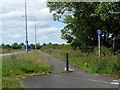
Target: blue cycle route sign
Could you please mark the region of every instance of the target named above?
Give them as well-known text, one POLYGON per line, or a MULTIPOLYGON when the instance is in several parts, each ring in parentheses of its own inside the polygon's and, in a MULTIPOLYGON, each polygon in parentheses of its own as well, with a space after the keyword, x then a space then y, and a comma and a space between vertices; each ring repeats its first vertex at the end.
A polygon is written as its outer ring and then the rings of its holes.
POLYGON ((99 35, 102 34, 102 30, 99 29, 95 32, 99 35))

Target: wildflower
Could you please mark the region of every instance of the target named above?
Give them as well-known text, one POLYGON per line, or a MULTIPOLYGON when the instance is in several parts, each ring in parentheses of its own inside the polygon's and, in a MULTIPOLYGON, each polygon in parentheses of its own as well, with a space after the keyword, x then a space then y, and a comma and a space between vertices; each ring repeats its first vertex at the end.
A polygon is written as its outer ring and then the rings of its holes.
POLYGON ((87 64, 88 63, 85 63, 85 67, 87 64))

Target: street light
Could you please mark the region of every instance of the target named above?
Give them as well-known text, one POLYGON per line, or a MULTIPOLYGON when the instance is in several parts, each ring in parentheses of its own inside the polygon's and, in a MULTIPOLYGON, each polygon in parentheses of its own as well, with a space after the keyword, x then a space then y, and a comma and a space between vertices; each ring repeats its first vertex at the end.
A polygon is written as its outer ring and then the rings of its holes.
POLYGON ((32 16, 29 17, 33 17, 35 21, 35 50, 37 50, 37 44, 36 46, 37 41, 36 32, 36 17, 32 16))
POLYGON ((28 42, 27 29, 27 11, 26 0, 25 1, 25 17, 26 29, 26 42, 25 40, 26 44, 26 51, 28 54, 28 42))
MULTIPOLYGON (((36 35, 37 37, 36 32, 36 17, 32 16, 28 16, 34 18, 35 22, 35 50, 37 50, 37 38, 36 35)), ((21 16, 24 17, 26 16, 21 16)))
POLYGON ((36 46, 37 41, 36 32, 36 17, 35 19, 35 51, 37 48, 37 44, 36 46))

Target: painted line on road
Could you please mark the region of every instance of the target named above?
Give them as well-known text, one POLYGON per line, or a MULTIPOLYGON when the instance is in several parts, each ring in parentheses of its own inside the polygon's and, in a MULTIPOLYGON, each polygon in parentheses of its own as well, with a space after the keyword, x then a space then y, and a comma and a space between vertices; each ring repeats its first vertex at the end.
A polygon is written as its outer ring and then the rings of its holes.
POLYGON ((110 82, 110 84, 116 85, 120 85, 119 84, 118 82, 110 82))
POLYGON ((116 80, 112 80, 114 81, 109 83, 111 84, 118 85, 120 85, 119 80, 120 79, 116 80))
POLYGON ((57 75, 53 75, 51 76, 56 76, 68 78, 81 80, 85 80, 89 81, 98 82, 102 83, 111 84, 111 82, 104 81, 92 79, 87 79, 75 77, 67 76, 57 75))
POLYGON ((113 80, 114 82, 118 82, 118 80, 113 80))

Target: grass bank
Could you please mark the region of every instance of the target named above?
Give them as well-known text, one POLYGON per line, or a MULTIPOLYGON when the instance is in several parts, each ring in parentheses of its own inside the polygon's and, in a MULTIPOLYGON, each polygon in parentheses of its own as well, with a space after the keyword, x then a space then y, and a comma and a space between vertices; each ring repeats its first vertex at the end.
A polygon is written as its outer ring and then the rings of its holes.
POLYGON ((62 49, 54 49, 50 50, 52 49, 42 50, 57 57, 65 61, 66 59, 65 55, 67 50, 68 54, 69 54, 69 62, 70 64, 80 68, 81 69, 85 70, 87 72, 91 73, 109 75, 117 77, 119 76, 120 78, 120 55, 114 55, 111 51, 110 53, 109 49, 103 47, 101 50, 101 57, 99 58, 97 53, 98 53, 97 49, 96 49, 92 52, 88 53, 84 53, 79 50, 65 49, 60 48, 62 49))
POLYGON ((4 49, 0 48, 0 54, 12 53, 14 52, 25 51, 22 49, 4 49))
POLYGON ((48 65, 47 58, 46 58, 42 56, 41 56, 40 52, 34 51, 32 52, 27 54, 25 53, 19 55, 8 57, 10 58, 3 58, 2 61, 2 88, 23 88, 23 86, 19 81, 19 80, 28 76, 39 75, 46 74, 51 72, 51 67, 48 65))

